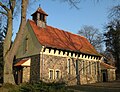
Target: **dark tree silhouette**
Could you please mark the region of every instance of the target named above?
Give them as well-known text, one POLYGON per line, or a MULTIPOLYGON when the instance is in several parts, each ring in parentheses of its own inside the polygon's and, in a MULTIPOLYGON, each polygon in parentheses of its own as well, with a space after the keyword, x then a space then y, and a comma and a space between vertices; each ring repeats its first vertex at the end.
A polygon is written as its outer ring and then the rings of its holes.
POLYGON ((118 76, 116 77, 119 78, 120 78, 120 48, 119 50, 120 46, 120 5, 119 5, 112 7, 110 10, 109 16, 108 16, 110 20, 111 21, 107 24, 106 28, 107 32, 103 35, 105 36, 106 50, 107 51, 112 54, 115 59, 115 66, 117 67, 117 71, 116 71, 118 76))

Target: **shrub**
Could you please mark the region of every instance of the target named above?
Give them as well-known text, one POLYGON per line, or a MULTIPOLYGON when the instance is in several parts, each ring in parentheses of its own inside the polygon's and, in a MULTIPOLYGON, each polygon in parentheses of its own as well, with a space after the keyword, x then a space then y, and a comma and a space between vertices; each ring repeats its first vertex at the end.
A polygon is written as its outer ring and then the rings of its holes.
POLYGON ((5 92, 19 92, 19 86, 18 85, 14 85, 10 84, 6 83, 8 84, 5 84, 2 86, 3 90, 9 90, 7 91, 5 92))
POLYGON ((22 84, 21 83, 19 90, 21 92, 34 92, 35 89, 34 89, 33 85, 26 83, 22 84))
POLYGON ((55 82, 51 83, 46 83, 41 81, 38 83, 32 83, 34 84, 27 83, 23 83, 19 85, 17 85, 5 84, 4 87, 5 88, 10 91, 7 92, 68 92, 71 90, 68 91, 67 86, 66 88, 65 83, 53 83, 55 82))

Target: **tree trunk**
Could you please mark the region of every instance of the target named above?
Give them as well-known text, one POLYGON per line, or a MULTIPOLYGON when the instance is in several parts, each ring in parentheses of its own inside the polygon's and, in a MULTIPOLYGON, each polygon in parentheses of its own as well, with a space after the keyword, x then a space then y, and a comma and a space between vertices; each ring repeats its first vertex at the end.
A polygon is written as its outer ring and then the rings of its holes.
POLYGON ((16 54, 18 48, 21 43, 22 39, 21 39, 23 36, 24 32, 24 28, 26 24, 26 14, 28 2, 28 0, 22 0, 22 4, 21 9, 22 7, 21 16, 21 21, 20 25, 19 30, 16 37, 14 42, 11 48, 11 52, 15 54, 14 55, 16 54))
POLYGON ((4 58, 4 74, 3 81, 4 83, 15 84, 13 73, 13 61, 9 52, 4 58))
MULTIPOLYGON (((5 44, 4 47, 5 45, 4 52, 4 83, 16 84, 15 83, 13 73, 13 61, 15 54, 16 56, 17 49, 18 49, 20 44, 21 44, 22 39, 21 39, 23 35, 24 31, 24 29, 26 22, 26 14, 28 2, 28 0, 22 0, 21 9, 21 22, 18 33, 12 46, 10 48, 11 43, 9 43, 9 39, 11 42, 11 37, 10 38, 9 33, 11 36, 12 31, 11 32, 8 30, 10 32, 6 33, 8 34, 6 37, 6 39, 4 43, 5 44), (8 49, 6 46, 7 44, 9 47, 8 49)), ((12 30, 12 23, 14 21, 11 21, 9 22, 9 19, 8 22, 9 23, 11 24, 7 24, 9 25, 8 28, 9 28, 10 25, 10 30, 12 30)))
POLYGON ((12 29, 13 25, 12 16, 13 18, 12 13, 10 9, 8 12, 8 19, 7 28, 7 32, 4 42, 4 49, 3 56, 7 56, 6 55, 10 49, 12 36, 12 29))
POLYGON ((15 84, 13 74, 12 63, 10 57, 9 59, 10 55, 9 50, 10 50, 12 35, 12 28, 13 24, 12 19, 12 13, 10 10, 8 13, 8 29, 6 37, 4 41, 4 49, 3 53, 4 61, 4 78, 3 76, 4 80, 3 82, 6 83, 15 84))

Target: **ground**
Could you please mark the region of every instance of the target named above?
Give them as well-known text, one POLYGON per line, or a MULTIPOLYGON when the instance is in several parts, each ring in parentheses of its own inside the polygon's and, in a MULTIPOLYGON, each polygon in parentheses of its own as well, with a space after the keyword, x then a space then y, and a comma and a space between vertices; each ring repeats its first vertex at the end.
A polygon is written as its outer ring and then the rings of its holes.
MULTIPOLYGON (((92 84, 82 85, 70 86, 67 88, 71 91, 69 92, 120 92, 120 80, 118 80, 116 81, 109 82, 97 83, 92 84)), ((8 92, 7 88, 0 87, 0 92, 8 92)))
POLYGON ((116 80, 118 81, 107 82, 97 83, 84 85, 80 86, 82 85, 78 85, 69 87, 71 89, 73 89, 77 92, 120 92, 120 80, 116 80))

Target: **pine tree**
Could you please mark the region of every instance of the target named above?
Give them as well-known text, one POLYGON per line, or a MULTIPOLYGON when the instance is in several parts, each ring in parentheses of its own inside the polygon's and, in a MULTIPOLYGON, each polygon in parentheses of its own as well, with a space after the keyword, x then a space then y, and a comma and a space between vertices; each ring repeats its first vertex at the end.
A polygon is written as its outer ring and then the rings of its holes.
MULTIPOLYGON (((115 61, 115 66, 117 67, 117 71, 116 71, 118 76, 119 75, 120 73, 120 21, 118 20, 116 20, 111 22, 107 25, 107 32, 103 35, 105 36, 106 50, 111 53, 112 53, 112 55, 114 56, 116 63, 115 61)), ((120 76, 119 76, 116 77, 120 77, 120 76)))

